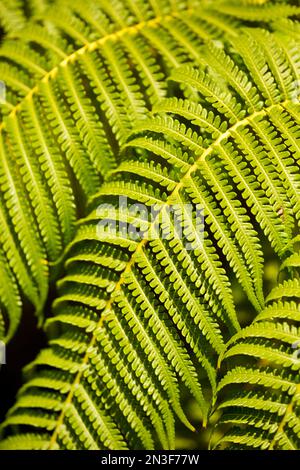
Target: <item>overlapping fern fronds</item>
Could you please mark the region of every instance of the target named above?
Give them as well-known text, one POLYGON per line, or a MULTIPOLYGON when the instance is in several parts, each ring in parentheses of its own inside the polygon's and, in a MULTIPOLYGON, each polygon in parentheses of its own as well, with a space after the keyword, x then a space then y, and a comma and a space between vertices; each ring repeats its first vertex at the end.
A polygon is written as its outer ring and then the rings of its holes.
MULTIPOLYGON (((281 35, 255 29, 248 30, 222 47, 213 43, 199 51, 201 59, 197 68, 181 67, 172 76, 172 86, 181 89, 182 98, 170 98, 156 103, 153 109, 154 117, 138 122, 125 146, 122 162, 92 199, 90 214, 80 222, 77 233, 67 252, 66 276, 58 283, 60 297, 54 303, 54 317, 48 320, 50 343, 29 369, 35 372, 21 390, 16 404, 11 410, 3 427, 4 439, 2 448, 82 449, 115 448, 172 448, 174 444, 174 419, 178 418, 188 427, 193 427, 187 418, 181 399, 185 387, 197 402, 205 424, 217 397, 217 358, 227 354, 226 343, 242 337, 235 307, 230 279, 232 270, 255 309, 260 312, 264 309, 263 274, 263 252, 260 239, 264 232, 277 255, 283 259, 299 223, 299 121, 298 82, 300 74, 299 43, 281 35), (158 210, 153 222, 140 215, 135 215, 119 204, 119 196, 126 197, 129 204, 143 204, 158 210), (197 206, 204 207, 205 229, 203 238, 193 228, 197 206), (168 224, 155 222, 172 206, 178 208, 176 223, 170 218, 168 224), (139 240, 127 235, 139 227, 145 231, 139 240), (187 203, 194 211, 183 215, 180 211, 187 203), (99 230, 99 223, 109 217, 105 231, 99 230), (147 237, 150 229, 157 231, 156 236, 147 237), (182 229, 183 237, 177 234, 178 227, 182 229)), ((284 343, 287 331, 278 329, 284 343)))
POLYGON ((7 35, 0 49, 0 76, 6 87, 6 101, 1 105, 0 144, 0 182, 1 186, 0 233, 0 271, 6 282, 0 285, 1 309, 3 319, 1 336, 11 337, 18 324, 24 296, 33 304, 40 318, 48 291, 49 279, 57 274, 63 251, 74 235, 74 225, 77 217, 84 214, 85 201, 94 194, 109 171, 115 166, 120 148, 137 122, 143 119, 148 109, 167 94, 168 84, 166 79, 171 71, 184 63, 197 64, 201 59, 200 47, 204 40, 222 38, 227 35, 235 35, 243 19, 264 23, 297 14, 298 8, 289 4, 237 7, 237 2, 173 1, 126 2, 116 1, 32 1, 1 2, 2 19, 7 35))

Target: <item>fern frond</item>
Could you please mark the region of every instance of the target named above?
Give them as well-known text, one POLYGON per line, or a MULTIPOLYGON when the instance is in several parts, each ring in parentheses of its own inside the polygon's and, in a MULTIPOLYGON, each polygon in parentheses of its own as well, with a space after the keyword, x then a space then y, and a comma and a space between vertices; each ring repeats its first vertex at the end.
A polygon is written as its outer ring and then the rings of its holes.
POLYGON ((220 11, 225 14, 229 14, 235 16, 244 20, 253 21, 257 20, 258 17, 260 21, 268 21, 272 18, 276 19, 279 17, 276 15, 281 15, 284 17, 296 15, 299 15, 299 7, 297 6, 284 3, 278 3, 275 5, 271 2, 267 0, 249 0, 245 1, 233 0, 230 2, 224 1, 220 1, 219 4, 220 11))
MULTIPOLYGON (((245 328, 230 339, 220 359, 227 365, 228 370, 221 379, 218 386, 219 393, 227 391, 219 407, 223 413, 219 425, 226 424, 230 428, 217 445, 238 449, 245 449, 250 448, 291 450, 299 448, 299 403, 300 395, 299 372, 299 355, 300 333, 299 325, 300 311, 298 281, 297 277, 291 277, 274 288, 268 296, 267 305, 251 325, 245 328), (247 384, 247 387, 240 387, 247 384)), ((294 254, 290 257, 293 265, 299 254, 294 254)), ((284 262, 281 269, 287 269, 288 263, 284 262)), ((296 271, 293 276, 298 276, 296 271)))
POLYGON ((25 21, 25 17, 23 8, 24 4, 23 0, 2 0, 0 5, 0 9, 1 27, 4 28, 6 34, 7 33, 12 32, 23 27, 25 21))
MULTIPOLYGON (((1 214, 3 232, 0 236, 1 247, 9 243, 10 284, 19 289, 18 297, 27 297, 37 311, 41 312, 47 295, 49 280, 54 277, 60 264, 63 251, 74 235, 76 217, 86 214, 86 201, 95 194, 100 185, 116 165, 120 149, 139 121, 143 121, 147 110, 166 96, 168 88, 167 78, 171 71, 185 63, 203 63, 203 40, 234 36, 241 25, 238 15, 219 11, 219 6, 196 0, 190 7, 188 2, 109 2, 102 0, 52 2, 31 0, 30 4, 19 1, 11 4, 11 12, 18 11, 19 27, 15 28, 13 21, 8 26, 10 13, 3 20, 7 26, 7 36, 0 48, 0 76, 6 83, 6 100, 2 103, 0 128, 1 154, 0 162, 2 203, 1 214), (19 214, 15 217, 16 206, 19 214)), ((228 116, 232 122, 239 119, 243 112, 238 102, 233 105, 229 93, 223 90, 221 107, 228 106, 228 116)), ((295 14, 296 9, 287 7, 280 9, 277 19, 295 14)), ((260 17, 258 7, 252 18, 254 26, 265 18, 265 12, 260 17)), ((280 190, 273 185, 271 189, 276 189, 274 201, 279 207, 281 200, 280 190)), ((7 326, 13 313, 5 304, 7 326)), ((0 3, 3 10, 9 9, 5 0, 0 3)), ((18 324, 13 319, 10 335, 18 324)), ((218 101, 219 91, 216 87, 215 94, 218 101)), ((276 3, 269 8, 275 12, 276 3)), ((295 137, 289 132, 288 140, 295 137)), ((209 93, 211 84, 207 83, 209 93)))
MULTIPOLYGON (((158 103, 154 109, 156 116, 139 122, 124 147, 123 161, 91 200, 90 213, 78 223, 77 233, 68 249, 67 276, 58 284, 59 296, 53 307, 55 316, 48 321, 50 344, 26 371, 33 374, 20 392, 19 399, 4 422, 2 448, 19 445, 12 435, 16 426, 24 441, 29 433, 48 434, 48 444, 44 448, 80 449, 85 448, 169 448, 174 446, 174 419, 178 419, 193 430, 182 403, 182 390, 187 389, 198 405, 204 426, 216 398, 218 359, 243 354, 248 357, 272 358, 272 363, 263 375, 253 366, 250 381, 264 381, 276 390, 293 390, 293 366, 290 377, 279 370, 273 378, 271 365, 282 364, 285 372, 291 365, 288 349, 299 334, 299 328, 285 321, 278 327, 264 317, 262 330, 256 323, 240 331, 229 274, 234 271, 243 289, 256 309, 266 315, 270 306, 265 307, 262 289, 262 270, 263 256, 259 235, 263 230, 279 256, 284 259, 297 222, 289 197, 283 190, 285 184, 296 192, 297 177, 286 180, 283 175, 297 173, 293 147, 289 147, 279 131, 273 132, 271 112, 284 109, 290 121, 299 122, 299 104, 291 105, 285 94, 274 57, 281 53, 275 40, 270 49, 277 54, 267 55, 262 68, 254 66, 256 54, 271 42, 271 36, 263 46, 252 32, 255 48, 247 50, 245 60, 233 47, 225 50, 230 65, 222 82, 216 83, 217 69, 210 64, 206 70, 183 67, 175 72, 172 79, 193 86, 192 96, 198 97, 198 102, 174 99, 158 103), (204 233, 194 227, 195 216, 200 204, 204 210, 205 224, 204 233), (269 150, 270 146, 286 172, 280 175, 269 150), (243 107, 243 99, 247 96, 255 109, 243 107), (155 210, 152 220, 142 212, 141 203, 146 211, 155 210), (256 92, 251 93, 245 74, 253 82, 256 92), (240 85, 235 91, 229 85, 237 80, 240 85), (275 340, 281 344, 278 350, 271 349, 275 340), (127 207, 119 202, 121 195, 129 203, 127 207), (169 215, 169 207, 174 207, 174 220, 169 215), (282 205, 287 223, 282 220, 282 205)), ((233 396, 221 408, 243 407, 249 414, 254 407, 262 414, 282 416, 287 406, 261 394, 243 396, 233 396)), ((272 306, 279 319, 287 304, 291 317, 295 309, 295 302, 284 298, 272 306)), ((253 435, 248 442, 266 446, 265 435, 253 435)), ((223 380, 240 382, 247 372, 239 366, 236 379, 229 377, 223 380)), ((269 428, 259 416, 252 419, 254 426, 269 428)), ((240 41, 247 44, 248 32, 240 36, 240 41)), ((296 261, 289 260, 290 269, 296 261)), ((296 69, 289 65, 291 74, 296 69)))

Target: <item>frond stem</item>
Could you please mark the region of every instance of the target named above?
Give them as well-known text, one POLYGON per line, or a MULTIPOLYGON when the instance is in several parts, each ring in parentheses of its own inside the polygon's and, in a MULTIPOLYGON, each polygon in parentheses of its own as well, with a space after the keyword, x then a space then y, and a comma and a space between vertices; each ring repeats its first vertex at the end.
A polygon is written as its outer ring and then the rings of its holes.
MULTIPOLYGON (((66 57, 57 65, 45 74, 39 81, 23 98, 18 104, 14 105, 9 114, 4 118, 15 117, 18 112, 19 112, 26 101, 32 99, 33 95, 36 95, 39 91, 41 83, 45 83, 55 78, 58 73, 60 68, 65 67, 72 63, 76 62, 80 56, 98 49, 108 41, 115 41, 128 34, 137 34, 146 27, 155 28, 158 24, 162 24, 170 21, 180 15, 176 12, 172 12, 171 14, 163 16, 158 16, 149 20, 141 22, 131 26, 125 27, 117 31, 108 34, 100 38, 86 44, 66 57)), ((195 13, 195 9, 185 9, 185 14, 190 15, 195 13)), ((6 123, 4 119, 0 124, 0 131, 6 127, 6 123)))
MULTIPOLYGON (((242 125, 247 125, 252 120, 257 117, 267 115, 269 111, 275 107, 281 106, 283 107, 287 104, 287 100, 283 102, 274 104, 258 111, 237 122, 229 128, 214 141, 196 160, 191 166, 170 194, 151 223, 149 232, 156 222, 159 215, 172 201, 184 186, 184 181, 190 178, 195 171, 197 171, 199 164, 202 161, 214 151, 215 147, 219 146, 221 142, 230 137, 232 132, 242 125)), ((82 366, 75 376, 75 380, 71 386, 64 405, 58 418, 57 423, 51 438, 48 449, 52 449, 57 440, 60 427, 63 425, 67 408, 71 405, 75 390, 80 383, 84 371, 89 361, 89 355, 95 344, 96 340, 96 335, 93 331, 91 340, 82 361, 82 366)), ((126 278, 126 274, 129 273, 134 265, 137 254, 142 251, 148 242, 147 238, 140 241, 127 264, 123 272, 121 273, 120 278, 111 294, 111 296, 107 302, 101 315, 98 323, 95 328, 97 330, 103 325, 107 313, 111 311, 112 306, 114 302, 113 294, 121 290, 126 278)), ((202 425, 206 426, 206 416, 202 425)))

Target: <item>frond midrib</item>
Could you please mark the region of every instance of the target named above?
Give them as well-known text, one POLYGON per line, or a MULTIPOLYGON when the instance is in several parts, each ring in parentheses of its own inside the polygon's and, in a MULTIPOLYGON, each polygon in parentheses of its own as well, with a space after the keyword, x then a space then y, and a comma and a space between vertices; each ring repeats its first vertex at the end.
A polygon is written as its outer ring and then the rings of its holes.
MULTIPOLYGON (((173 190, 169 195, 152 222, 151 221, 150 227, 155 225, 157 218, 161 212, 169 203, 174 201, 174 198, 184 186, 184 180, 191 178, 192 174, 197 171, 200 162, 210 155, 213 150, 224 140, 228 138, 238 127, 245 125, 256 117, 267 115, 270 110, 279 107, 284 107, 289 101, 285 100, 263 108, 235 123, 210 144, 196 160, 178 182, 173 190)), ((96 327, 93 331, 91 339, 83 358, 82 365, 86 365, 89 360, 89 352, 94 346, 96 339, 95 331, 99 329, 105 321, 106 312, 110 310, 114 302, 113 296, 116 292, 121 291, 126 278, 126 274, 131 272, 132 268, 135 264, 136 255, 148 244, 148 239, 142 239, 137 245, 120 276, 119 280, 116 284, 112 292, 110 297, 107 301, 96 327)), ((84 372, 83 366, 76 375, 59 416, 47 449, 51 449, 55 445, 60 426, 63 425, 66 410, 72 401, 75 390, 78 385, 84 372)))
MULTIPOLYGON (((140 22, 130 26, 127 26, 104 36, 91 42, 87 42, 86 44, 65 57, 61 62, 46 73, 43 77, 39 79, 37 84, 23 97, 20 102, 13 106, 9 113, 0 123, 0 133, 6 126, 6 119, 12 118, 21 110, 23 105, 27 100, 31 100, 33 96, 39 92, 40 85, 49 81, 55 78, 61 68, 68 66, 69 63, 74 63, 83 55, 93 51, 99 48, 107 42, 111 40, 112 41, 120 40, 123 36, 137 34, 146 27, 154 28, 161 23, 170 21, 176 17, 180 17, 178 12, 174 11, 167 15, 157 16, 149 20, 140 22)), ((191 15, 195 12, 195 8, 190 8, 183 11, 187 15, 191 15)))

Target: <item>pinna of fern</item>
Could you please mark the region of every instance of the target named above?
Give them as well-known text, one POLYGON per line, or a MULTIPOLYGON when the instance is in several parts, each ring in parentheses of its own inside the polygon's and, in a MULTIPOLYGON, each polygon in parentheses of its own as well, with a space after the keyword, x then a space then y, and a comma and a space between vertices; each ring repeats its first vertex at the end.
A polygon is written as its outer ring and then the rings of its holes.
POLYGON ((280 450, 297 450, 300 445, 300 378, 299 374, 300 364, 300 285, 299 278, 300 256, 299 252, 295 252, 286 258, 282 265, 281 271, 285 278, 268 295, 265 307, 250 325, 230 339, 220 359, 225 371, 218 384, 218 393, 223 397, 218 409, 223 412, 217 426, 227 428, 226 434, 217 443, 218 448, 280 450))
POLYGON ((16 36, 20 30, 22 30, 25 24, 32 18, 37 18, 41 12, 45 10, 54 0, 1 0, 0 5, 0 25, 3 30, 3 35, 8 36, 16 36))
POLYGON ((0 164, 1 203, 0 218, 0 272, 6 282, 0 286, 2 320, 1 337, 11 338, 18 325, 24 296, 32 303, 38 314, 41 323, 43 306, 47 297, 49 280, 58 274, 62 252, 74 235, 76 217, 85 213, 85 203, 97 190, 101 182, 115 165, 119 151, 137 121, 142 120, 149 108, 167 94, 167 79, 171 70, 185 63, 198 63, 201 59, 200 47, 204 40, 221 38, 227 35, 236 35, 242 21, 265 22, 296 14, 299 10, 292 5, 274 4, 237 8, 237 2, 218 2, 218 6, 203 1, 177 2, 159 0, 155 2, 85 1, 39 2, 16 2, 12 5, 3 0, 0 4, 7 33, 0 50, 0 75, 6 86, 6 101, 1 105, 0 146, 1 159, 0 164), (24 20, 30 12, 31 18, 24 20))
MULTIPOLYGON (((196 69, 186 66, 177 70, 171 79, 181 87, 182 99, 166 99, 154 105, 154 116, 138 124, 124 148, 123 160, 91 202, 91 212, 79 222, 77 234, 67 250, 66 275, 58 284, 59 296, 53 305, 54 315, 47 322, 50 340, 49 345, 27 369, 30 376, 4 423, 2 448, 85 449, 174 448, 174 420, 179 418, 187 427, 192 428, 181 400, 183 386, 197 402, 205 424, 217 397, 217 364, 231 338, 241 334, 230 281, 232 270, 257 312, 264 310, 264 296, 262 282, 263 254, 259 236, 263 231, 282 260, 299 220, 299 105, 295 98, 295 84, 299 78, 299 55, 296 41, 259 30, 245 30, 239 41, 232 39, 223 49, 213 43, 202 51, 206 65, 196 69), (129 202, 158 207, 158 218, 170 205, 193 208, 192 216, 184 217, 184 239, 176 235, 177 225, 169 221, 173 229, 170 233, 162 223, 157 230, 154 224, 118 205, 120 196, 126 197, 129 202), (121 229, 124 222, 133 229, 141 224, 159 231, 153 238, 134 239, 121 229), (192 228, 197 203, 205 209, 205 231, 203 240, 192 228), (105 232, 97 230, 101 221, 107 222, 107 203, 119 210, 111 211, 105 232), (224 80, 219 80, 221 66, 224 80)), ((183 223, 179 212, 179 225, 183 223)))

